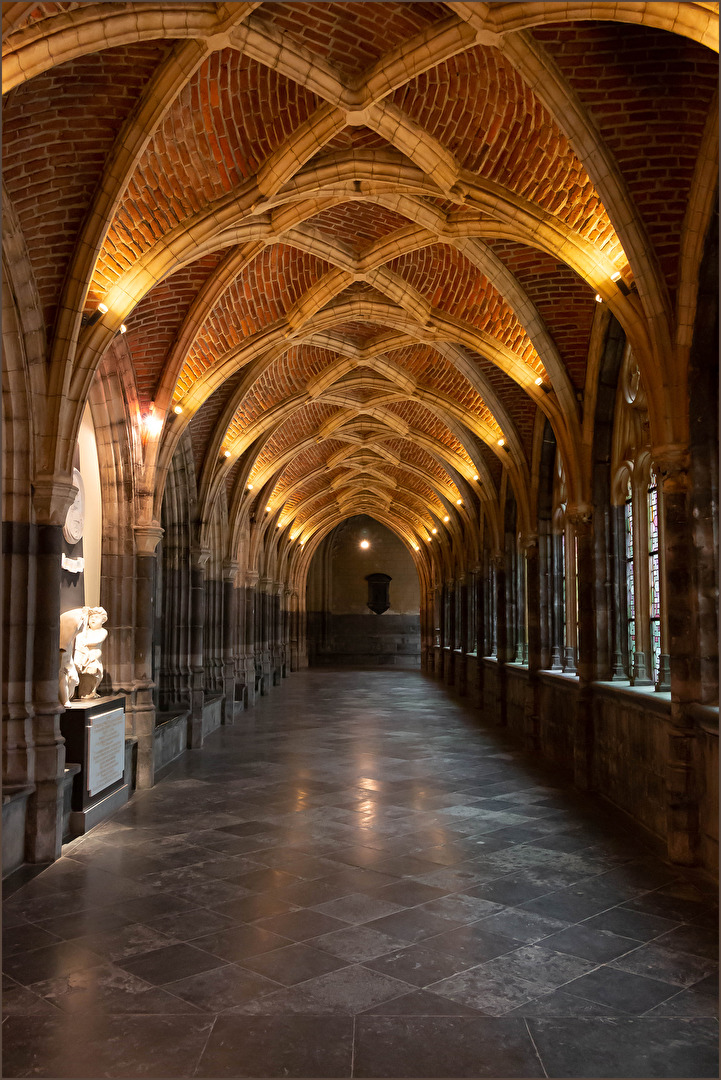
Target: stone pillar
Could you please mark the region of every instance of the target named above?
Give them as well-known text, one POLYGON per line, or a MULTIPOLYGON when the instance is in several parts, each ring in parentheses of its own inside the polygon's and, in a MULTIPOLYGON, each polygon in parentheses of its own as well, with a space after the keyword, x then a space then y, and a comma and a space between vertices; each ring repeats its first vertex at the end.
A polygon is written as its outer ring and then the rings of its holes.
POLYGON ((230 561, 225 563, 223 567, 223 702, 222 724, 234 723, 236 710, 235 691, 236 673, 238 606, 238 590, 235 586, 239 563, 230 561))
POLYGON ((137 788, 151 788, 154 783, 154 749, 155 709, 152 692, 155 684, 153 666, 153 643, 156 560, 156 548, 163 534, 163 529, 156 525, 134 527, 135 543, 135 622, 134 632, 135 654, 133 691, 128 709, 132 717, 131 724, 132 734, 138 738, 138 765, 137 788))
POLYGON ((595 731, 591 685, 596 676, 596 569, 593 509, 586 504, 567 508, 567 519, 572 526, 577 548, 577 582, 578 610, 577 619, 578 653, 577 667, 579 682, 574 723, 574 784, 582 790, 590 790, 593 785, 593 762, 595 731))
POLYGON ((698 780, 695 767, 697 730, 688 707, 699 700, 699 686, 694 658, 697 650, 697 602, 691 524, 689 517, 690 485, 688 451, 684 446, 669 446, 653 451, 662 482, 666 571, 668 632, 670 661, 671 717, 666 768, 667 828, 668 855, 672 861, 684 865, 692 865, 696 862, 699 841, 698 780))
POLYGON ((467 692, 467 658, 468 636, 468 579, 466 573, 461 573, 456 580, 456 608, 457 612, 456 643, 458 647, 455 657, 455 689, 459 695, 465 696, 467 692))
POLYGON ((444 597, 445 603, 445 620, 446 632, 443 644, 443 677, 446 685, 453 685, 454 679, 455 646, 456 630, 456 608, 455 597, 456 583, 452 578, 446 581, 444 597))
POLYGON ((203 744, 203 721, 205 661, 204 646, 206 607, 206 594, 205 567, 210 556, 209 549, 193 549, 191 553, 191 632, 190 649, 191 671, 191 704, 188 728, 188 748, 199 749, 203 744))
POLYGON ((247 691, 247 703, 250 708, 255 703, 256 691, 256 652, 258 648, 256 629, 257 619, 256 614, 258 571, 248 569, 245 574, 245 672, 247 691))
POLYGON ((495 581, 496 613, 496 647, 497 669, 497 694, 495 706, 496 720, 500 726, 506 726, 507 720, 507 675, 505 666, 508 661, 507 583, 506 582, 506 559, 503 551, 494 551, 491 556, 491 565, 494 571, 495 581))
POLYGON ((540 685, 539 672, 542 666, 540 592, 540 563, 539 540, 537 533, 523 534, 520 540, 520 546, 525 558, 526 602, 528 662, 528 678, 524 711, 524 738, 525 748, 532 753, 540 751, 540 685))
POLYGON ((273 579, 265 577, 259 580, 259 588, 258 603, 260 611, 260 650, 262 671, 260 693, 265 695, 273 684, 272 626, 272 607, 273 579))

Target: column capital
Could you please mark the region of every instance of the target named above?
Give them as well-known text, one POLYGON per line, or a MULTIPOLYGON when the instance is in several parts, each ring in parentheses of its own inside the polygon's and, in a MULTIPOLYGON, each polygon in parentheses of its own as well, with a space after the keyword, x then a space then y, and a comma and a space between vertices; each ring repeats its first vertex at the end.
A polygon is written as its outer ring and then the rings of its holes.
POLYGON ((248 588, 254 588, 257 586, 259 579, 259 572, 256 570, 246 569, 245 574, 245 586, 248 588))
POLYGON ((36 476, 32 483, 33 494, 32 499, 36 523, 64 526, 68 511, 73 503, 77 494, 77 489, 73 482, 72 475, 66 475, 56 476, 48 474, 41 474, 36 476))
POLYGON ((196 548, 192 548, 190 554, 191 564, 194 569, 204 569, 210 558, 211 553, 210 548, 198 547, 196 548))
POLYGON ((505 562, 506 564, 505 553, 502 551, 492 551, 489 556, 489 563, 492 568, 497 571, 505 569, 505 562))
POLYGON ((664 493, 684 493, 689 490, 690 482, 689 474, 690 464, 690 454, 688 446, 684 444, 669 444, 652 448, 652 458, 660 477, 664 493))
POLYGON ((264 577, 259 579, 259 582, 261 590, 269 595, 273 592, 274 587, 275 583, 273 579, 269 577, 264 577))
POLYGON ((222 576, 224 581, 229 582, 235 582, 239 569, 239 565, 237 561, 224 561, 222 569, 222 576))
POLYGON ((568 504, 566 511, 566 519, 572 526, 577 535, 592 531, 593 524, 593 505, 582 503, 576 504, 568 504))
POLYGON ((164 534, 164 529, 157 524, 150 524, 146 525, 138 525, 134 526, 135 550, 137 555, 148 556, 155 555, 156 549, 159 542, 164 534))
POLYGON ((538 532, 527 532, 519 534, 519 545, 522 551, 528 553, 531 548, 538 547, 538 532))

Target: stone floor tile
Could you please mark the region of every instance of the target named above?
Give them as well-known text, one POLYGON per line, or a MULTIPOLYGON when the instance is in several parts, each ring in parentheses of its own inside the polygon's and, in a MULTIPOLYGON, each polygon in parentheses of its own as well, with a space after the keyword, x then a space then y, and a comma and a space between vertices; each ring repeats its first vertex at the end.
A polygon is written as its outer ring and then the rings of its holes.
POLYGON ((241 966, 256 972, 285 986, 290 986, 327 973, 345 966, 347 962, 332 955, 329 952, 300 943, 296 943, 282 948, 244 959, 241 966))
POLYGON ((478 1011, 468 1006, 422 989, 418 989, 412 992, 381 1003, 366 1010, 362 1015, 403 1016, 439 1016, 444 1015, 467 1016, 478 1016, 478 1011))
POLYGON ((602 966, 565 984, 564 989, 567 993, 609 1005, 629 1015, 641 1015, 678 992, 678 986, 606 966, 602 966))
POLYGON ((678 922, 646 913, 632 910, 620 905, 584 920, 583 925, 591 929, 609 931, 616 934, 642 941, 655 939, 678 927, 678 922))
POLYGON ((230 919, 234 922, 239 923, 252 922, 272 916, 285 913, 296 909, 294 905, 272 894, 254 894, 235 900, 211 905, 210 910, 230 919))
POLYGON ((112 963, 106 963, 99 966, 33 984, 32 991, 63 1012, 92 1014, 97 1013, 146 1013, 159 1014, 194 1013, 198 1011, 194 1005, 187 1003, 112 963))
POLYGON ((517 976, 509 974, 495 974, 487 970, 485 965, 478 965, 427 987, 431 992, 447 997, 477 1010, 485 1015, 494 1016, 501 1016, 537 997, 539 993, 537 986, 517 976))
POLYGON ((356 1019, 356 1031, 354 1077, 521 1077, 527 1078, 544 1076, 541 1066, 524 1021, 481 1017, 429 1016, 371 1016, 367 1014, 356 1019))
POLYGON ((308 980, 293 987, 275 993, 237 1009, 244 1014, 251 1013, 302 1014, 355 1015, 384 1000, 395 998, 411 991, 413 987, 405 982, 370 970, 364 966, 357 965, 344 967, 328 974, 308 980))
POLYGON ((257 924, 259 928, 295 941, 301 941, 340 929, 345 925, 341 920, 333 918, 320 912, 307 909, 302 909, 263 919, 257 924))
POLYGON ((418 910, 434 915, 442 919, 452 926, 459 926, 476 921, 504 910, 503 905, 462 893, 454 893, 429 902, 421 906, 418 910))
POLYGON ((221 965, 224 961, 219 957, 187 943, 180 943, 163 947, 133 958, 124 960, 117 965, 153 985, 162 985, 221 965))
POLYGON ((356 924, 366 923, 404 909, 401 905, 379 897, 372 897, 362 893, 355 893, 316 906, 312 909, 347 923, 356 924))
POLYGON ((370 969, 404 981, 419 987, 424 987, 474 965, 475 961, 469 961, 460 956, 442 952, 429 947, 435 939, 431 939, 423 945, 413 945, 375 959, 366 961, 364 966, 370 969))
POLYGON ((489 932, 500 935, 525 944, 530 944, 544 939, 565 929, 568 924, 560 920, 532 913, 519 908, 505 907, 483 919, 481 928, 489 932))
POLYGON ((355 925, 310 939, 313 947, 325 951, 350 963, 360 963, 386 954, 408 945, 407 941, 381 933, 364 925, 355 925))
POLYGON ((483 962, 518 949, 520 944, 512 939, 486 931, 482 922, 476 922, 445 931, 438 935, 425 939, 426 947, 458 957, 467 962, 467 966, 483 962))
POLYGON ((616 935, 609 931, 593 929, 582 923, 564 929, 543 939, 541 943, 543 947, 557 952, 566 953, 598 963, 605 963, 639 948, 640 941, 616 935))
POLYGON ((93 1024, 88 1024, 86 1013, 60 1014, 56 1017, 34 1016, 10 1016, 3 1027, 3 1062, 6 1075, 16 1077, 32 1076, 81 1080, 103 1076, 126 1079, 133 1077, 165 1078, 172 1077, 181 1080, 193 1076, 213 1025, 213 1018, 202 1015, 165 1016, 93 1015, 93 1024))
POLYGON ((245 1016, 235 1015, 218 1017, 204 1051, 195 1075, 202 1078, 249 1077, 323 1077, 342 1078, 351 1076, 353 1041, 353 1021, 351 1017, 285 1016, 245 1016))
POLYGON ((49 946, 45 946, 25 953, 17 953, 3 958, 3 971, 16 981, 26 986, 40 981, 95 966, 103 962, 104 957, 72 941, 60 941, 49 946))
POLYGON ((689 986, 718 970, 718 963, 713 959, 664 948, 659 941, 645 944, 611 962, 612 967, 682 986, 689 986))
POLYGON ((529 1028, 548 1075, 552 1077, 701 1078, 718 1077, 718 1032, 716 1022, 705 1019, 618 1018, 611 1021, 588 1018, 558 1020, 546 1019, 528 1019, 529 1028))
POLYGON ((215 1014, 224 1012, 273 992, 279 988, 278 982, 234 964, 226 965, 203 971, 183 979, 166 984, 164 988, 167 992, 195 1006, 197 1009, 215 1014))

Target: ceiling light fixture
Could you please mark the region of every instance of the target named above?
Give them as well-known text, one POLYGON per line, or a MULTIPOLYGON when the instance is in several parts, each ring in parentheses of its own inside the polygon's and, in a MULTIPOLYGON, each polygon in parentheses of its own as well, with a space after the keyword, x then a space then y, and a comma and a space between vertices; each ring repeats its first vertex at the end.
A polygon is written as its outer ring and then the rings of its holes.
POLYGON ((438 529, 434 528, 431 530, 432 534, 437 534, 438 529))
POLYGON ((183 411, 183 410, 182 406, 178 405, 176 405, 173 410, 176 415, 181 415, 183 411))
POLYGON ((503 447, 505 444, 505 440, 504 438, 500 438, 498 441, 498 446, 503 447))
POLYGON ((457 505, 462 505, 462 499, 457 499, 456 501, 457 505))
POLYGON ((535 380, 535 385, 537 386, 541 386, 543 382, 543 378, 539 376, 535 380))
POLYGON ((443 521, 444 519, 444 522, 448 523, 450 519, 449 516, 444 516, 443 521))
POLYGON ((479 479, 479 476, 476 474, 475 473, 473 478, 476 483, 479 479))
POLYGON ((121 334, 125 334, 127 332, 127 328, 125 324, 121 324, 120 328, 120 332, 121 334))
POLYGON ((368 549, 370 545, 368 541, 364 539, 360 542, 360 546, 363 550, 368 549))
POLYGON ((267 505, 265 509, 266 514, 267 513, 271 511, 271 506, 269 505, 267 505))
POLYGON ((247 489, 250 491, 252 491, 254 486, 250 483, 247 484, 247 489))
POLYGON ((596 302, 601 303, 603 303, 603 298, 600 294, 596 293, 595 298, 596 302))
POLYGON ((223 452, 223 456, 228 459, 231 455, 231 451, 228 449, 227 449, 223 452))
POLYGON ((615 271, 615 272, 611 274, 611 276, 610 280, 613 282, 617 282, 621 277, 621 272, 619 271, 615 271))

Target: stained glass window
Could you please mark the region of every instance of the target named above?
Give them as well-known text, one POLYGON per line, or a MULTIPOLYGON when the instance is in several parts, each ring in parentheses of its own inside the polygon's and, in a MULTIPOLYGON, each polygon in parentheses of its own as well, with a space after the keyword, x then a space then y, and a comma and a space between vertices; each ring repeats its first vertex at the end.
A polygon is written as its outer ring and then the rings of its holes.
POLYGON ((659 546, 658 499, 658 490, 654 481, 648 489, 648 528, 649 550, 649 604, 651 655, 651 664, 652 670, 649 674, 653 677, 657 676, 659 668, 659 658, 661 650, 660 613, 660 579, 659 546))
POLYGON ((635 593, 634 582, 634 554, 633 531, 633 510, 630 482, 624 508, 625 532, 626 596, 626 607, 628 634, 629 675, 633 666, 633 655, 636 649, 635 593))

